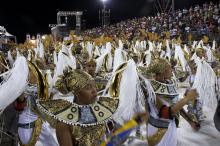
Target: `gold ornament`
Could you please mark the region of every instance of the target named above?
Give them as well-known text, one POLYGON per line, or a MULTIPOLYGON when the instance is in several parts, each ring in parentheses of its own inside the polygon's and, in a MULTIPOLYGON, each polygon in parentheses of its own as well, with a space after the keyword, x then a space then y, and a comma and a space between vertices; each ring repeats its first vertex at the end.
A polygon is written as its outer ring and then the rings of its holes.
POLYGON ((42 40, 44 48, 45 48, 45 50, 49 49, 50 45, 51 47, 53 43, 53 39, 51 35, 45 35, 45 38, 42 40))
POLYGON ((38 98, 42 100, 48 100, 49 96, 48 91, 48 83, 47 81, 40 70, 37 66, 37 65, 29 61, 28 64, 28 65, 30 69, 38 80, 38 98))
POLYGON ((95 80, 89 75, 89 74, 81 70, 73 70, 71 71, 64 71, 64 75, 59 78, 56 83, 55 88, 59 90, 61 93, 66 94, 69 92, 73 91, 75 93, 79 91, 89 83, 89 81, 95 80))
POLYGON ((116 71, 115 75, 114 75, 109 88, 109 92, 112 97, 118 97, 120 92, 120 83, 122 76, 123 71, 126 69, 127 63, 123 63, 125 64, 120 65, 116 71))
POLYGON ((207 36, 204 36, 203 39, 202 39, 205 44, 208 43, 209 39, 207 36))
POLYGON ((188 41, 191 42, 192 42, 192 39, 193 37, 191 32, 188 36, 188 41))
POLYGON ((146 72, 151 73, 157 74, 165 72, 164 71, 167 67, 171 67, 170 63, 165 59, 158 58, 158 59, 153 60, 153 61, 149 67, 148 66, 148 71, 146 72))
POLYGON ((166 39, 170 39, 170 32, 168 31, 165 32, 165 37, 166 39))
POLYGON ((159 128, 157 132, 155 132, 157 133, 151 136, 147 137, 149 146, 154 146, 158 144, 165 134, 167 130, 168 129, 160 128, 159 128))

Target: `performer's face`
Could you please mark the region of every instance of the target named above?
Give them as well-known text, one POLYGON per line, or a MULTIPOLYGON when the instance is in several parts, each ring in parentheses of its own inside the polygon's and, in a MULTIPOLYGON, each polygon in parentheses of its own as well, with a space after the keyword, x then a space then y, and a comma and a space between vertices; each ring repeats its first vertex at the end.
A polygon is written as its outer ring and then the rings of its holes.
POLYGON ((95 75, 96 67, 96 63, 90 62, 92 63, 88 63, 87 62, 86 67, 85 69, 87 73, 89 73, 93 78, 95 75))
POLYGON ((198 52, 198 57, 203 58, 207 57, 206 56, 206 54, 205 50, 202 50, 198 52))
POLYGON ((197 67, 195 66, 197 65, 193 65, 190 67, 192 74, 196 74, 197 67))
POLYGON ((164 71, 164 79, 166 79, 170 80, 172 76, 172 70, 171 66, 167 66, 164 71))
POLYGON ((90 81, 86 86, 79 91, 76 98, 77 98, 77 100, 78 104, 85 105, 87 105, 95 102, 97 98, 97 92, 96 85, 95 81, 90 81))

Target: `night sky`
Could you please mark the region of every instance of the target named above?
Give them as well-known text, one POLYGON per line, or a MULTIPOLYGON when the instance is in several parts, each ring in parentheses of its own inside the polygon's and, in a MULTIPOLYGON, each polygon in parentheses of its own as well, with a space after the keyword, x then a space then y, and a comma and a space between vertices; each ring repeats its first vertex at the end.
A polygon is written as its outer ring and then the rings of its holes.
MULTIPOLYGON (((58 10, 63 11, 74 11, 81 10, 85 12, 84 18, 88 27, 93 27, 98 25, 98 12, 103 6, 100 0, 28 0, 30 1, 24 0, 4 0, 4 4, 5 5, 1 4, 0 13, 0 25, 5 26, 8 32, 16 36, 17 36, 19 42, 22 42, 24 40, 26 33, 34 34, 39 33, 50 33, 50 29, 47 24, 56 24, 56 14, 58 10)), ((111 22, 117 22, 121 20, 125 20, 129 18, 151 15, 155 13, 154 8, 153 0, 108 0, 107 4, 107 8, 111 8, 111 22)), ((196 4, 201 4, 205 2, 209 2, 211 0, 175 0, 176 5, 176 9, 180 8, 189 7, 196 4)), ((212 0, 213 2, 217 2, 219 0, 212 0)))

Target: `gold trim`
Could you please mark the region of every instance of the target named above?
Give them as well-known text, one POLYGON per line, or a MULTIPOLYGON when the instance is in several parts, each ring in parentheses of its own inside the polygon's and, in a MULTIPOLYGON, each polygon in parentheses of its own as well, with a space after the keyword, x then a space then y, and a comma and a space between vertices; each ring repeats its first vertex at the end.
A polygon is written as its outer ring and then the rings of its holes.
POLYGON ((0 54, 0 63, 6 70, 7 72, 9 70, 9 66, 3 54, 1 52, 0 54))
POLYGON ((160 128, 158 130, 154 135, 150 136, 147 137, 148 142, 149 146, 154 146, 158 144, 160 142, 167 130, 168 129, 160 128))
POLYGON ((105 135, 106 129, 105 124, 100 125, 86 127, 74 126, 72 128, 72 135, 75 140, 74 143, 74 145, 81 146, 97 146, 99 145, 99 141, 103 138, 103 135, 105 135))
POLYGON ((157 94, 164 95, 176 96, 179 95, 176 88, 174 83, 168 84, 163 83, 155 80, 151 80, 151 84, 153 88, 155 93, 157 94))
POLYGON ((98 101, 93 104, 87 105, 79 105, 61 99, 48 101, 38 101, 37 99, 37 105, 40 111, 51 117, 58 121, 71 125, 78 125, 84 127, 98 125, 105 123, 110 120, 111 120, 112 116, 116 111, 118 107, 119 101, 120 100, 112 98, 106 97, 100 97, 98 101), (80 108, 90 108, 94 114, 94 118, 96 118, 96 122, 92 123, 85 124, 80 122, 80 108))
POLYGON ((33 73, 35 77, 37 77, 38 93, 38 98, 40 98, 42 100, 48 100, 49 96, 48 91, 48 83, 44 76, 40 70, 37 66, 37 65, 29 61, 28 64, 28 65, 30 69, 33 73))
POLYGON ((106 56, 104 58, 104 67, 106 72, 108 72, 108 66, 109 58, 107 53, 106 56))
POLYGON ((120 84, 122 76, 122 74, 125 69, 127 65, 127 63, 122 64, 121 67, 120 65, 116 71, 115 75, 114 75, 110 86, 109 89, 110 96, 114 97, 118 97, 120 92, 120 84))

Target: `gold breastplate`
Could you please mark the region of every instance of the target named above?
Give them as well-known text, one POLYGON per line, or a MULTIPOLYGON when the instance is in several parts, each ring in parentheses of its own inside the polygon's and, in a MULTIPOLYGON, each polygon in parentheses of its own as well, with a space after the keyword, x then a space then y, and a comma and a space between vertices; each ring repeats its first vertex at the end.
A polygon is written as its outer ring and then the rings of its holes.
POLYGON ((105 134, 105 127, 102 123, 102 125, 89 126, 87 127, 73 126, 72 134, 75 141, 74 142, 75 145, 78 146, 96 146, 100 144, 98 143, 100 143, 102 139, 105 134))
POLYGON ((39 110, 42 112, 58 121, 71 125, 75 126, 79 125, 83 127, 101 125, 109 121, 110 120, 112 120, 112 116, 116 111, 118 107, 119 101, 120 100, 112 98, 106 97, 100 97, 99 100, 92 104, 83 106, 60 99, 56 100, 46 101, 38 101, 37 99, 37 105, 39 110), (83 119, 88 117, 83 116, 81 116, 86 114, 88 112, 83 112, 84 110, 82 109, 89 109, 90 112, 88 116, 92 117, 93 120, 89 122, 85 121, 85 119, 83 119))

